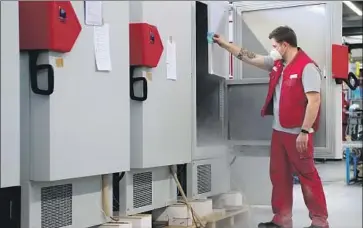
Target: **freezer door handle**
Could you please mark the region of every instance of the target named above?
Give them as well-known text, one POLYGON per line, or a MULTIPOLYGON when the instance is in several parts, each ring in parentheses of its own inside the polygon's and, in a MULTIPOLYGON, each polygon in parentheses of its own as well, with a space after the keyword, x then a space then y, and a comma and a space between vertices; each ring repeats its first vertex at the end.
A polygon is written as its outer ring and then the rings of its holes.
POLYGON ((354 73, 350 72, 348 75, 348 78, 343 80, 347 85, 350 89, 354 91, 359 85, 359 81, 357 77, 356 77, 354 73))
POLYGON ((135 69, 135 67, 130 67, 130 98, 133 100, 142 102, 147 100, 148 94, 148 84, 146 78, 142 77, 138 77, 134 78, 133 75, 133 73, 135 69), (135 95, 135 92, 134 87, 136 82, 141 82, 142 84, 142 96, 140 97, 135 95))
POLYGON ((43 95, 51 95, 54 91, 54 70, 51 64, 43 64, 37 65, 37 61, 40 53, 40 51, 29 51, 29 63, 30 83, 32 91, 36 94, 43 95), (44 71, 45 69, 47 72, 47 89, 40 89, 38 83, 38 74, 40 71, 44 71))

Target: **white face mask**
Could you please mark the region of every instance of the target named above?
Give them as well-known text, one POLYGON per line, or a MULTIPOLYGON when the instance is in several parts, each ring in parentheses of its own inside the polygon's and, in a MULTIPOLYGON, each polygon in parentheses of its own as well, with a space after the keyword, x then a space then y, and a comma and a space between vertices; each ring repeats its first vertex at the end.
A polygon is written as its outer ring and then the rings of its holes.
POLYGON ((275 49, 272 49, 270 52, 270 57, 272 57, 274 61, 281 60, 282 58, 281 54, 275 49))

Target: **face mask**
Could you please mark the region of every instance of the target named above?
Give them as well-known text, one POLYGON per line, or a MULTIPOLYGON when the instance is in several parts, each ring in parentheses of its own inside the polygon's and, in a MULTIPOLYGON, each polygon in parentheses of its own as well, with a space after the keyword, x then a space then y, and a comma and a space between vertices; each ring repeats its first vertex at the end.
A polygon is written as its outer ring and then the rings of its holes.
POLYGON ((281 60, 282 58, 281 54, 275 49, 272 49, 270 52, 270 57, 272 57, 274 61, 281 60))

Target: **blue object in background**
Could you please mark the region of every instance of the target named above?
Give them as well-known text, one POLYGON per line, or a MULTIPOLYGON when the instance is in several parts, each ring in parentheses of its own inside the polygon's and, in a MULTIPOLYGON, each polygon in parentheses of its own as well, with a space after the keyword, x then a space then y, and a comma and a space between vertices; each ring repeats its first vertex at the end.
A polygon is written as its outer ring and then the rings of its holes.
POLYGON ((207 35, 207 40, 209 44, 212 44, 213 42, 214 32, 208 32, 207 35))
POLYGON ((359 86, 358 88, 355 89, 357 90, 352 91, 352 98, 350 99, 361 99, 362 95, 361 94, 361 90, 359 86))
POLYGON ((293 177, 293 184, 300 184, 300 181, 297 175, 294 174, 293 177))

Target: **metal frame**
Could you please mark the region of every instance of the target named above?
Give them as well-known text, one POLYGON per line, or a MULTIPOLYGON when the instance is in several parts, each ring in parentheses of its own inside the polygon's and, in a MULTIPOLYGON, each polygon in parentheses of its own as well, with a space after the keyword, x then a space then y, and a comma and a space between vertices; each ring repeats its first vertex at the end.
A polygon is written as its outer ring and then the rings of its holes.
MULTIPOLYGON (((342 152, 341 154, 342 146, 341 134, 342 130, 342 114, 341 109, 342 105, 342 101, 341 97, 342 89, 341 85, 336 85, 333 79, 329 81, 331 85, 329 88, 331 89, 329 98, 327 96, 327 105, 330 105, 328 110, 331 110, 331 119, 333 120, 332 124, 328 124, 329 117, 327 117, 327 142, 329 142, 330 147, 328 147, 328 151, 325 153, 331 153, 334 158, 342 158, 342 152)), ((331 58, 332 54, 330 45, 334 43, 337 44, 341 44, 342 34, 342 30, 333 28, 342 27, 342 2, 327 2, 327 9, 329 13, 329 18, 326 19, 330 22, 330 36, 327 36, 329 48, 327 48, 328 63, 327 66, 329 66, 328 70, 329 74, 326 76, 331 77, 331 58)), ((322 154, 321 157, 325 157, 322 154)))
MULTIPOLYGON (((193 115, 192 122, 192 134, 191 132, 192 140, 192 145, 191 149, 192 155, 192 161, 196 155, 197 145, 197 112, 196 91, 196 42, 192 42, 192 55, 190 56, 192 69, 192 84, 191 84, 194 95, 192 97, 192 117, 193 115)), ((196 41, 196 27, 195 23, 196 19, 196 1, 192 1, 190 2, 192 9, 192 21, 191 25, 192 33, 192 38, 191 36, 192 41, 196 41)))
POLYGON ((348 44, 348 45, 351 50, 354 49, 362 49, 363 45, 363 43, 352 43, 348 44))
POLYGON ((349 185, 350 185, 352 181, 350 177, 351 173, 350 167, 351 168, 350 160, 351 156, 353 160, 353 178, 357 179, 357 169, 359 157, 358 158, 355 154, 351 153, 353 149, 361 149, 363 145, 363 143, 361 142, 345 142, 343 145, 346 154, 344 155, 346 156, 345 161, 345 166, 346 178, 346 184, 349 185))
MULTIPOLYGON (((228 159, 228 145, 215 145, 198 147, 197 136, 197 112, 196 93, 197 89, 196 66, 196 42, 194 42, 196 39, 196 1, 191 1, 192 7, 192 23, 191 27, 192 31, 192 49, 191 64, 193 69, 192 78, 192 89, 193 93, 192 110, 193 119, 192 124, 192 149, 191 147, 192 155, 192 163, 187 164, 187 196, 193 198, 209 196, 221 193, 221 189, 217 188, 213 188, 210 192, 198 195, 196 192, 197 184, 196 169, 197 165, 204 164, 210 164, 216 174, 212 174, 212 181, 215 186, 218 178, 219 178, 218 173, 223 173, 229 177, 230 171, 229 167, 222 166, 217 162, 222 159, 228 159)), ((226 84, 225 81, 220 84, 220 102, 221 106, 220 109, 221 113, 220 117, 223 122, 223 130, 226 140, 227 138, 227 127, 228 129, 226 114, 227 116, 227 107, 226 84)), ((227 62, 227 74, 223 76, 219 76, 224 81, 228 76, 228 62, 227 62)), ((212 56, 208 55, 209 63, 212 62, 212 56)), ((226 1, 226 9, 228 14, 229 5, 226 1)), ((211 44, 208 49, 209 53, 212 53, 211 44)), ((210 3, 206 1, 199 1, 208 5, 210 3)), ((228 192, 230 185, 229 187, 229 180, 226 186, 228 192)), ((211 65, 209 64, 209 72, 212 73, 211 65)), ((229 25, 229 22, 227 19, 226 23, 227 29, 229 25)), ((210 10, 208 10, 208 15, 210 15, 210 10)), ((228 53, 227 54, 227 60, 228 61, 228 53)), ((217 77, 218 75, 213 75, 217 77)))
POLYGON ((0 76, 0 87, 1 85, 0 94, 0 124, 1 128, 0 145, 0 165, 1 169, 0 174, 0 188, 7 187, 19 186, 20 182, 20 136, 21 132, 20 125, 20 89, 19 50, 19 32, 18 25, 19 21, 18 14, 18 2, 7 2, 3 1, 0 5, 1 27, 1 42, 0 47, 1 51, 0 76))
MULTIPOLYGON (((229 1, 204 1, 207 5, 216 4, 218 4, 221 8, 223 7, 228 13, 229 16, 229 12, 230 6, 228 2, 229 1)), ((213 55, 211 54, 208 55, 209 63, 209 70, 210 74, 214 74, 215 75, 222 72, 215 72, 213 66, 213 55)), ((209 45, 208 49, 209 53, 213 53, 213 50, 216 48, 220 49, 221 48, 214 46, 216 45, 209 45)), ((225 59, 227 66, 229 65, 229 61, 228 56, 229 58, 229 53, 223 51, 226 58, 225 59)), ((228 20, 224 23, 226 23, 225 28, 227 29, 226 34, 222 34, 224 35, 228 35, 229 23, 229 17, 228 15, 228 20)), ((227 79, 229 76, 228 68, 226 74, 227 75, 217 75, 221 77, 227 79)), ((208 17, 211 18, 212 11, 210 7, 208 9, 208 17)), ((215 32, 217 31, 213 31, 211 32, 215 32)), ((210 25, 207 26, 210 27, 210 25)))
MULTIPOLYGON (((298 6, 326 4, 326 12, 328 16, 326 18, 326 24, 329 25, 326 38, 326 69, 323 70, 326 77, 331 79, 331 45, 334 43, 341 43, 341 31, 336 31, 334 28, 341 24, 342 24, 341 19, 342 2, 316 1, 305 2, 299 1, 292 2, 280 1, 272 1, 268 2, 262 1, 255 1, 253 2, 240 2, 234 3, 234 17, 243 12, 248 12, 252 11, 294 7, 298 6)), ((339 120, 340 116, 338 112, 328 111, 326 113, 326 134, 325 138, 326 142, 326 147, 316 147, 315 149, 316 157, 329 158, 331 157, 336 158, 341 158, 336 150, 340 151, 341 143, 339 143, 338 136, 339 128, 341 128, 339 120), (331 120, 336 120, 333 125, 330 122, 331 120)), ((334 110, 339 106, 339 102, 341 99, 336 98, 339 93, 339 87, 335 84, 334 80, 325 80, 326 84, 326 102, 325 106, 326 110, 334 110)), ((242 72, 243 67, 242 64, 234 64, 234 78, 238 80, 231 80, 227 82, 229 85, 258 84, 268 83, 268 78, 243 79, 242 72)), ((234 42, 239 42, 243 39, 241 34, 237 32, 242 25, 239 22, 239 20, 234 20, 234 42)), ((269 141, 264 141, 259 143, 262 145, 269 145, 269 141)), ((257 145, 254 141, 253 145, 257 145)), ((238 142, 241 143, 248 143, 246 142, 238 142)))
POLYGON ((233 4, 237 11, 245 11, 243 12, 250 11, 264 10, 271 9, 286 8, 300 6, 309 5, 313 5, 325 3, 329 3, 329 1, 307 1, 309 2, 303 1, 290 1, 292 2, 284 1, 237 1, 233 3, 233 4))
POLYGON ((363 34, 363 30, 362 27, 344 27, 343 29, 342 27, 342 32, 344 36, 350 36, 361 35, 363 34))

